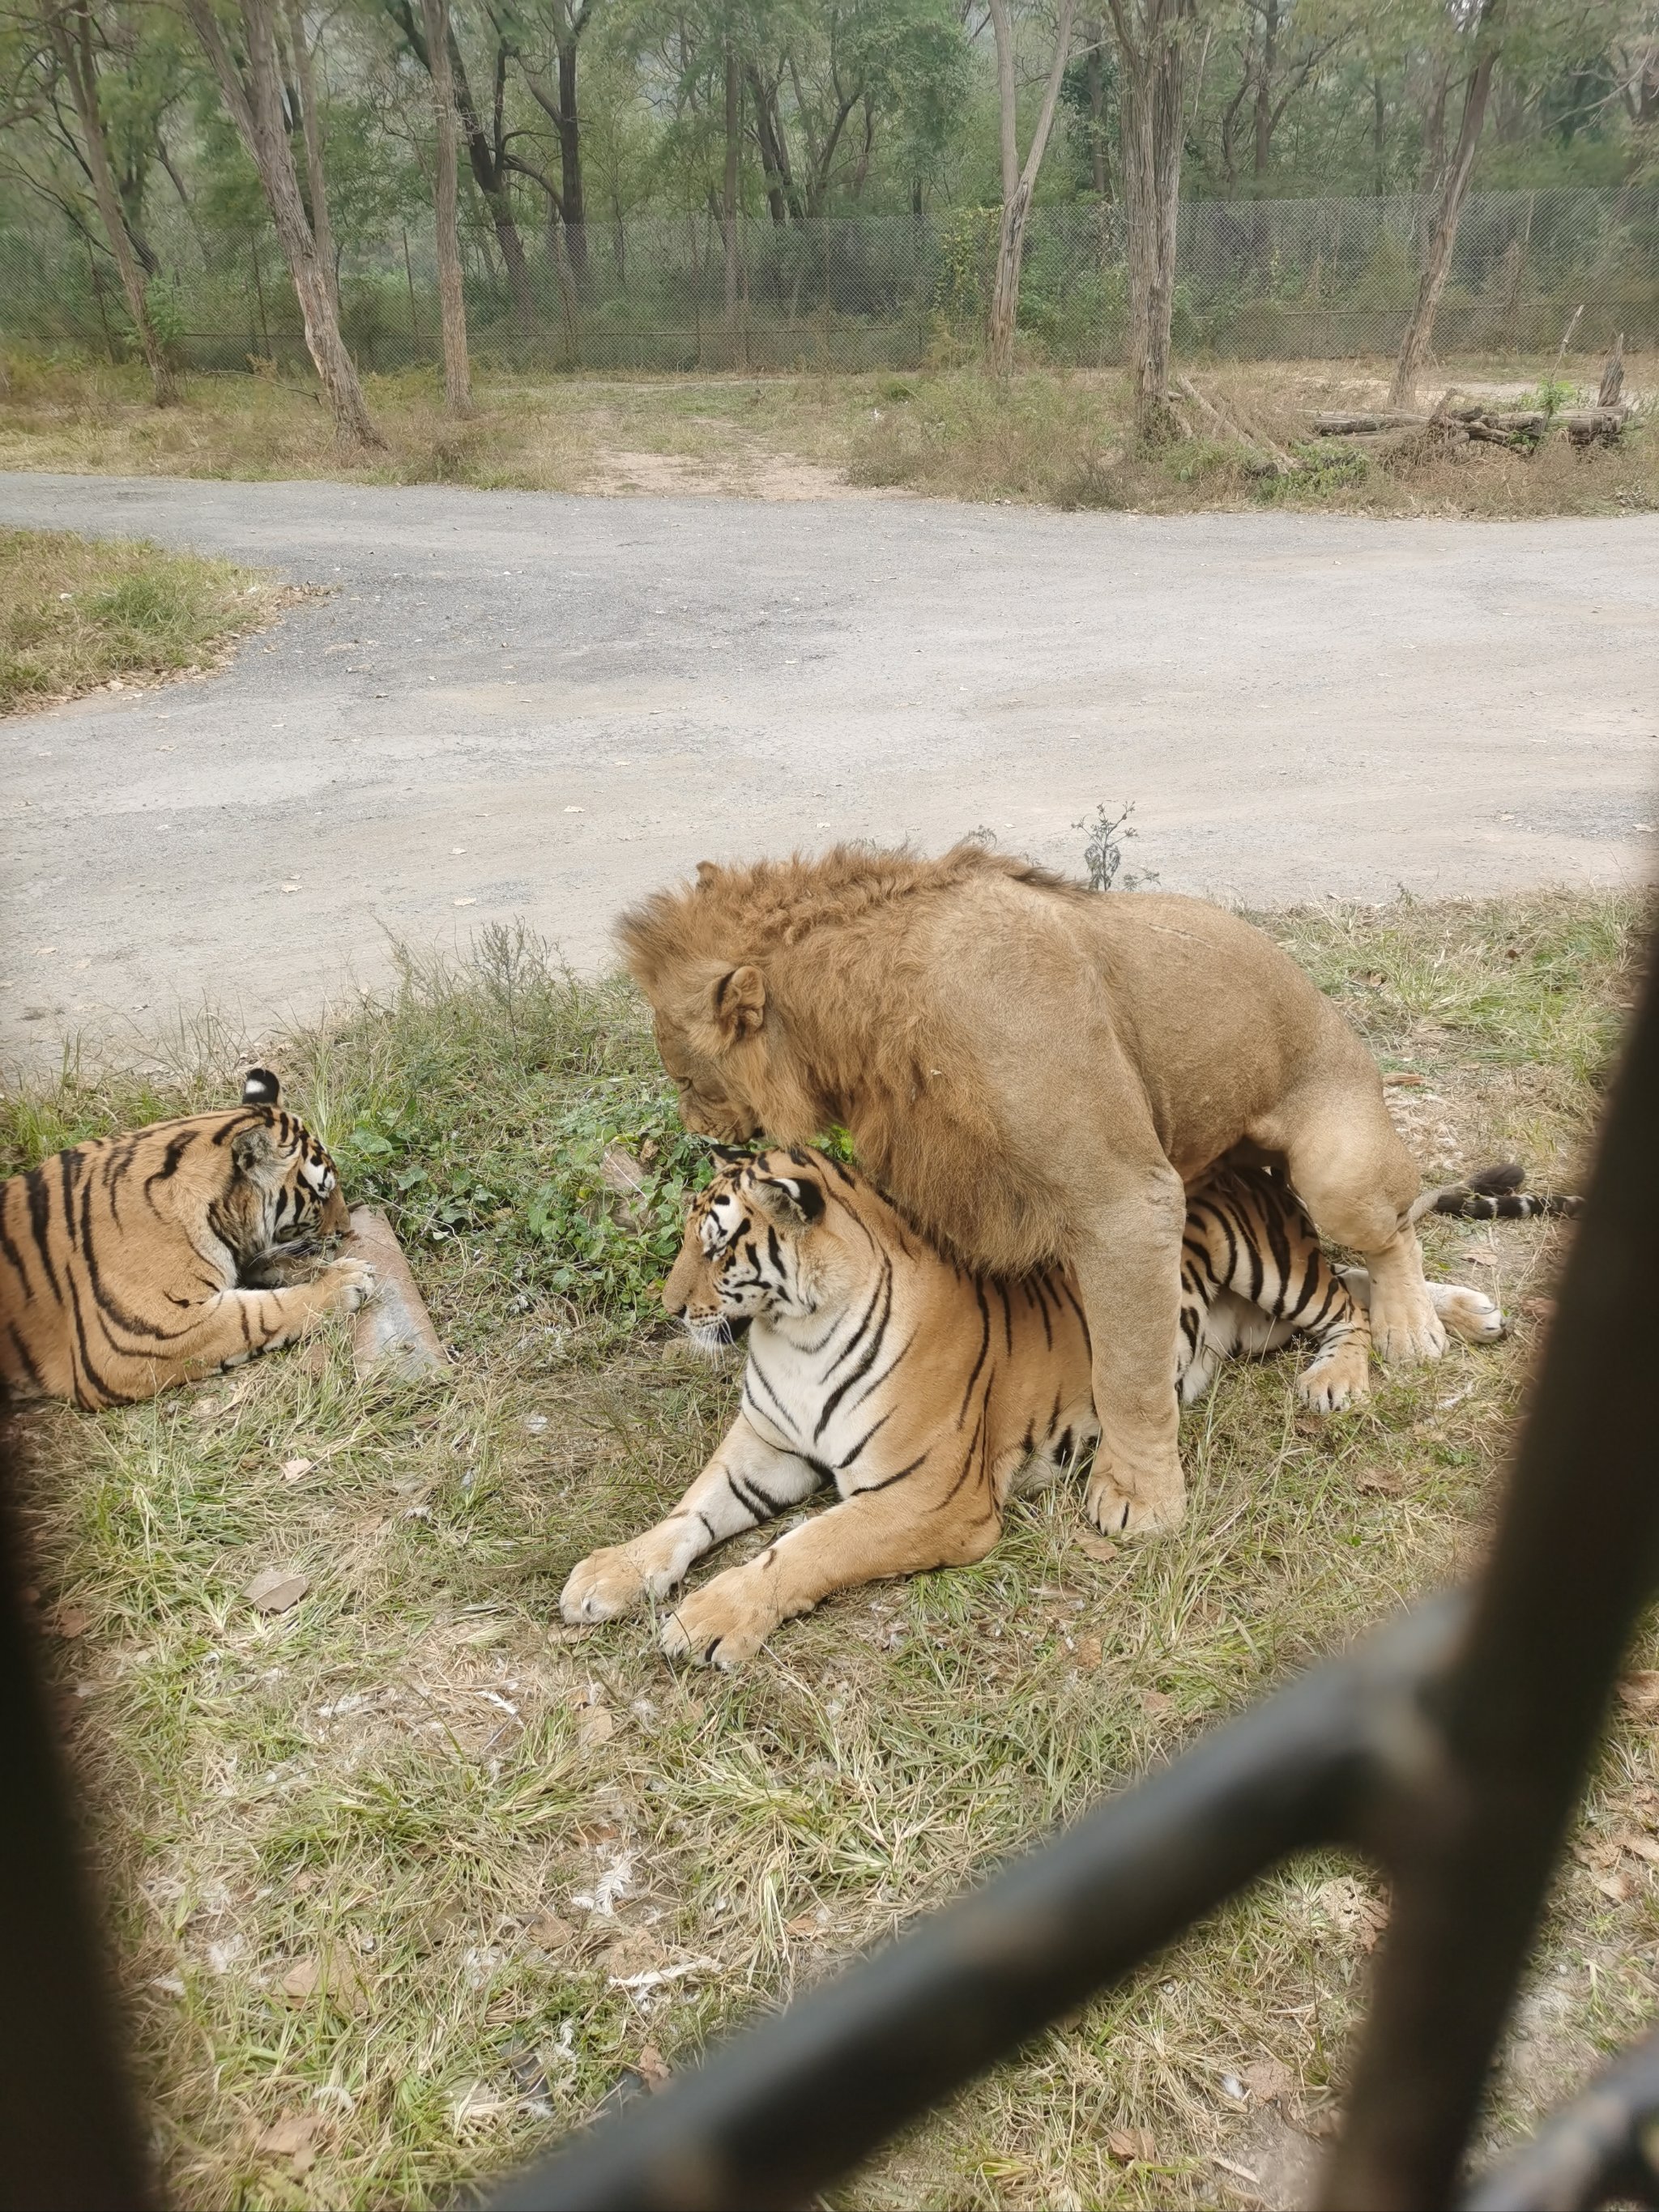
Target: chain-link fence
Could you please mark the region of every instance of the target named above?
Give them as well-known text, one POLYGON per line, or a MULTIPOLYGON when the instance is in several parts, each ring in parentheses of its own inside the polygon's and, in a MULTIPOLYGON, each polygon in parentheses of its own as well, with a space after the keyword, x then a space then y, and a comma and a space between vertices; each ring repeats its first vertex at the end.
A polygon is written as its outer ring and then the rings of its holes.
MULTIPOLYGON (((712 214, 547 228, 516 211, 464 231, 463 252, 471 344, 480 365, 513 370, 648 371, 906 368, 969 358, 979 350, 996 241, 996 210, 967 210, 937 216, 820 219, 783 226, 745 217, 728 234, 712 214)), ((1180 353, 1241 358, 1340 358, 1395 351, 1413 300, 1433 204, 1423 198, 1186 203, 1180 216, 1174 340, 1180 353)), ((1438 352, 1536 354, 1554 348, 1577 308, 1576 349, 1595 353, 1621 331, 1633 347, 1659 342, 1659 187, 1613 191, 1504 191, 1470 196, 1435 331, 1438 352)), ((178 213, 149 238, 160 265, 150 294, 161 332, 185 362, 202 369, 303 360, 301 317, 273 235, 206 231, 178 213)), ((1127 320, 1122 211, 1109 204, 1038 210, 1030 224, 1019 316, 1025 360, 1100 368, 1121 360, 1127 320)), ((127 320, 111 265, 85 236, 40 231, 21 210, 0 209, 0 336, 118 354, 126 348, 127 320)), ((439 359, 439 313, 430 228, 412 223, 342 250, 339 287, 345 336, 362 367, 378 372, 439 359)))

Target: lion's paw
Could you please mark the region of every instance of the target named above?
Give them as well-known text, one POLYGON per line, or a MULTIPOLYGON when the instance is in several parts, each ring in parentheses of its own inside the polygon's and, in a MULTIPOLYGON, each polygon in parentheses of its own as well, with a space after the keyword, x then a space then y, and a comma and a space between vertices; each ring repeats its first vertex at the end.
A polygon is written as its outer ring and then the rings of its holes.
POLYGON ((744 1569, 724 1572, 698 1591, 684 1596, 664 1621, 660 1641, 666 1656, 732 1669, 755 1656, 776 1623, 771 1612, 754 1601, 752 1583, 745 1583, 744 1569))
POLYGON ((647 1580, 628 1546, 605 1547, 587 1556, 572 1571, 562 1592, 560 1604, 564 1620, 574 1625, 587 1625, 611 1620, 641 1607, 647 1594, 647 1580))
POLYGON ((1343 1409, 1366 1398, 1370 1393, 1369 1359, 1366 1346, 1346 1344, 1315 1360, 1296 1379, 1296 1390, 1303 1403, 1315 1413, 1326 1413, 1343 1409))
POLYGON ((1108 1534, 1128 1537, 1151 1536, 1170 1532, 1180 1527, 1185 1515, 1185 1488, 1179 1479, 1155 1488, 1143 1485, 1133 1493, 1122 1488, 1110 1474, 1097 1468, 1085 1492, 1085 1510, 1098 1528, 1108 1534))
POLYGON ((1508 1332, 1504 1316, 1494 1300, 1473 1288, 1457 1285, 1435 1284, 1429 1288, 1437 1314, 1450 1332, 1471 1342, 1487 1343, 1500 1340, 1508 1332))
POLYGON ((1381 1359, 1391 1364, 1413 1364, 1440 1358, 1446 1346, 1446 1331, 1425 1285, 1405 1297, 1383 1297, 1374 1283, 1370 1317, 1373 1342, 1381 1359))

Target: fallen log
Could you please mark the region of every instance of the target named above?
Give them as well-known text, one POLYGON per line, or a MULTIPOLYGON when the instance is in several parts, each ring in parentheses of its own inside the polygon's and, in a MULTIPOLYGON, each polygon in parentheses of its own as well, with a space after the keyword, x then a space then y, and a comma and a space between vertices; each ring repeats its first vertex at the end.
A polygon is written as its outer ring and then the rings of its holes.
POLYGON ((380 1369, 409 1381, 450 1365, 396 1237, 384 1214, 373 1208, 360 1206, 350 1212, 350 1231, 344 1242, 345 1251, 374 1265, 378 1282, 373 1297, 359 1310, 351 1324, 354 1368, 359 1376, 380 1369))
POLYGON ((1326 436, 1370 434, 1388 429, 1425 426, 1431 418, 1422 414, 1384 410, 1337 414, 1320 414, 1314 416, 1316 434, 1326 436))

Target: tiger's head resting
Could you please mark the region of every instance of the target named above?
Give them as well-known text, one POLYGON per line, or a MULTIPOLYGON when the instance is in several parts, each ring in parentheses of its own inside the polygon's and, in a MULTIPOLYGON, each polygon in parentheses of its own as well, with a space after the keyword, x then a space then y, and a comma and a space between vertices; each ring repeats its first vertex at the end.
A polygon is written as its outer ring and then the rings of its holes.
POLYGON ((691 1204, 679 1255, 663 1287, 663 1302, 670 1315, 682 1321, 696 1345, 711 1353, 736 1341, 754 1321, 783 1328, 838 1310, 878 1273, 884 1245, 904 1234, 896 1217, 871 1184, 823 1153, 794 1148, 765 1150, 752 1155, 716 1147, 717 1173, 691 1204))
POLYGON ((228 1145, 231 1172, 211 1206, 211 1226, 244 1265, 274 1256, 294 1256, 313 1249, 324 1238, 344 1233, 350 1225, 337 1169, 328 1152, 301 1121, 281 1105, 279 1079, 266 1068, 250 1068, 243 1084, 242 1112, 228 1115, 213 1143, 228 1145))

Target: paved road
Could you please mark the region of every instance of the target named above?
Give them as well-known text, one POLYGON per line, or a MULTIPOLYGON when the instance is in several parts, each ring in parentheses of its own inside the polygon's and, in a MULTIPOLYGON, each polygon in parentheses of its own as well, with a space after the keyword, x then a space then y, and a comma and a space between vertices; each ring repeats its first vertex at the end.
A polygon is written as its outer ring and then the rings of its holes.
POLYGON ((588 968, 606 957, 608 923, 628 898, 696 862, 861 835, 938 844, 981 824, 1016 848, 1074 867, 1094 802, 1137 802, 1135 860, 1170 886, 1267 906, 1333 893, 1366 899, 1644 878, 1659 825, 1659 520, 1498 524, 1250 516, 1071 515, 888 500, 799 504, 0 475, 0 520, 132 534, 230 555, 328 588, 212 679, 94 701, 0 725, 6 756, 0 1053, 36 1054, 64 1029, 146 1029, 207 996, 247 1024, 313 1010, 347 980, 383 976, 390 938, 452 944, 483 922, 522 915, 588 968))

